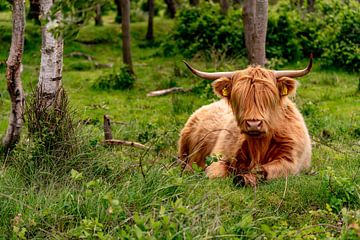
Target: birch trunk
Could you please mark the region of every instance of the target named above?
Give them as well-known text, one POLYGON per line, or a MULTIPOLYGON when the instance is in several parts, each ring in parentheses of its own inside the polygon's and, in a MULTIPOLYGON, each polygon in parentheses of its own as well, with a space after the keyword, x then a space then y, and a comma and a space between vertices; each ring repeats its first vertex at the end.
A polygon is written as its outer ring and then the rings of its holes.
POLYGON ((6 150, 10 149, 19 141, 20 137, 21 129, 23 125, 24 121, 23 116, 24 113, 25 99, 21 79, 22 59, 24 44, 25 18, 25 0, 15 0, 12 2, 13 16, 12 22, 13 20, 12 38, 9 56, 6 63, 7 65, 6 76, 8 89, 11 100, 11 109, 9 119, 9 123, 6 134, 3 139, 3 145, 6 150))
POLYGON ((130 0, 121 0, 122 18, 122 40, 123 62, 127 65, 130 72, 130 73, 134 73, 133 69, 131 53, 131 48, 130 27, 130 0))
POLYGON ((264 66, 266 57, 265 54, 265 47, 267 26, 268 16, 268 0, 245 0, 243 8, 243 14, 245 39, 245 43, 247 51, 250 64, 254 64, 264 66))
POLYGON ((52 105, 55 99, 56 94, 61 86, 62 78, 63 56, 63 40, 61 37, 55 38, 51 32, 51 28, 57 25, 61 20, 61 13, 59 12, 55 14, 55 19, 51 21, 50 14, 50 10, 53 4, 53 0, 40 0, 41 7, 41 11, 42 17, 47 18, 48 22, 46 24, 42 29, 42 37, 41 58, 41 62, 39 78, 38 87, 38 92, 42 101, 42 107, 48 107, 52 105))

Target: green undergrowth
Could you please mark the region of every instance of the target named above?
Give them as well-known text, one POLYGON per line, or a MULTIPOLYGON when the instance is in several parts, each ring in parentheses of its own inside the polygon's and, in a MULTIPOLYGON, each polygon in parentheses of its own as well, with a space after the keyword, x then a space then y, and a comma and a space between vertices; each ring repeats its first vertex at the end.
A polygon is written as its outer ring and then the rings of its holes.
MULTIPOLYGON (((137 22, 132 25, 132 47, 136 81, 132 88, 123 90, 107 88, 94 88, 99 78, 121 70, 120 26, 113 23, 114 16, 105 16, 105 27, 86 26, 75 40, 65 40, 65 49, 63 85, 66 90, 76 126, 76 138, 59 140, 58 144, 72 144, 73 153, 60 159, 39 147, 39 143, 30 138, 25 127, 21 142, 13 153, 0 161, 0 238, 9 239, 199 239, 216 238, 249 239, 357 239, 359 233, 360 215, 360 141, 360 97, 357 75, 335 69, 321 70, 316 58, 313 72, 300 80, 295 101, 303 114, 313 141, 313 167, 302 174, 261 184, 256 189, 234 187, 231 178, 209 181, 203 172, 196 170, 194 174, 183 173, 176 163, 176 150, 179 133, 189 115, 201 106, 216 100, 208 83, 203 82, 192 76, 182 63, 180 56, 164 57, 158 44, 174 24, 169 20, 155 19, 155 42, 150 43, 145 40, 146 22, 137 22), (139 142, 146 145, 149 149, 104 146, 103 141, 103 114, 109 115, 112 121, 113 138, 139 142), (189 92, 159 97, 146 97, 147 92, 174 86, 194 89, 189 92), (74 52, 80 52, 92 57, 93 63, 79 56, 70 56, 74 52), (109 68, 95 68, 94 61, 103 64, 114 64, 109 68)), ((28 98, 37 81, 40 61, 40 29, 28 22, 24 60, 23 83, 28 98)), ((231 70, 247 67, 244 60, 215 57, 206 62, 200 57, 191 61, 196 67, 206 70, 231 70)), ((5 133, 10 104, 5 84, 5 66, 0 67, 0 102, 0 132, 5 133)), ((9 13, 0 12, 0 28, 5 33, 1 36, 0 63, 5 61, 8 53, 9 41, 3 37, 10 34, 9 13)), ((305 61, 289 63, 285 68, 303 68, 305 61)))

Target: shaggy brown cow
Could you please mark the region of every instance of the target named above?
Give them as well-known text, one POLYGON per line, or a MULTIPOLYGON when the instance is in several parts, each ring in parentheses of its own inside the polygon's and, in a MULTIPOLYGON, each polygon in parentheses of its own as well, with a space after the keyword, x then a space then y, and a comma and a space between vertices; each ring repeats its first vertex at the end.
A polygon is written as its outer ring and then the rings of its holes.
POLYGON ((193 162, 206 170, 208 178, 224 177, 232 173, 236 174, 236 179, 242 184, 256 185, 257 181, 264 179, 271 179, 298 173, 303 169, 310 166, 311 158, 311 141, 302 116, 296 106, 288 97, 295 94, 297 82, 290 77, 300 77, 305 75, 311 70, 312 64, 312 55, 308 66, 303 70, 279 71, 272 71, 256 66, 251 66, 244 70, 232 72, 206 73, 197 70, 185 63, 194 74, 204 79, 215 80, 212 84, 215 93, 223 99, 202 107, 193 113, 182 130, 179 142, 179 159, 187 168, 191 168, 193 162), (210 166, 206 166, 205 160, 208 155, 216 155, 220 161, 213 162, 210 166))

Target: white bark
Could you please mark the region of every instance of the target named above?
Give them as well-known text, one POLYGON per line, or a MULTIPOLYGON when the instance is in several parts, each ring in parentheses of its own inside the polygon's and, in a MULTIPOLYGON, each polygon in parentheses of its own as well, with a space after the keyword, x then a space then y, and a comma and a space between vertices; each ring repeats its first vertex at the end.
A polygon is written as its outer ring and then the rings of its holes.
POLYGON ((21 79, 22 63, 22 59, 24 44, 25 18, 25 0, 13 0, 13 21, 12 38, 9 56, 7 62, 6 79, 7 77, 7 85, 11 100, 11 109, 9 119, 9 123, 6 134, 3 139, 3 144, 5 149, 9 149, 17 143, 20 138, 20 134, 23 123, 23 115, 24 113, 25 99, 21 79))
POLYGON ((56 18, 53 20, 51 20, 50 15, 50 10, 53 4, 54 0, 40 0, 41 12, 42 17, 47 19, 48 21, 42 29, 42 37, 41 58, 40 75, 39 73, 38 91, 45 106, 50 106, 54 101, 56 94, 61 86, 62 78, 63 56, 63 40, 61 37, 55 38, 51 32, 53 28, 57 26, 60 22, 62 17, 60 12, 56 13, 56 18))

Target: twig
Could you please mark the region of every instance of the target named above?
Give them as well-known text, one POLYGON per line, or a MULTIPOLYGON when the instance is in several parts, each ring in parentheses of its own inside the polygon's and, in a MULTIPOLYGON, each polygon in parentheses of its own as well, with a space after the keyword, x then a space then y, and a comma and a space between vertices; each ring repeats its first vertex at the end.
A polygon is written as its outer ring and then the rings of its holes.
POLYGON ((121 145, 134 147, 142 149, 148 149, 148 147, 140 143, 130 141, 120 140, 113 139, 109 139, 104 141, 106 144, 113 145, 121 145))
POLYGON ((113 63, 106 64, 100 63, 99 63, 90 55, 80 52, 73 52, 64 56, 67 57, 80 57, 84 58, 89 61, 93 63, 96 69, 97 68, 111 68, 113 67, 113 63))
POLYGON ((336 148, 329 144, 317 139, 313 138, 312 139, 313 141, 329 148, 337 152, 344 154, 345 154, 347 153, 343 151, 336 148))
POLYGON ((185 89, 181 87, 172 87, 174 88, 165 89, 161 90, 153 91, 147 94, 148 97, 160 96, 172 93, 179 92, 188 92, 192 90, 192 88, 188 89, 185 89))
POLYGON ((94 59, 93 57, 87 54, 80 52, 73 52, 68 54, 67 54, 63 57, 82 57, 88 60, 89 61, 93 61, 94 59))
POLYGON ((140 143, 129 141, 113 139, 111 128, 111 121, 109 116, 108 115, 104 115, 104 139, 105 139, 104 143, 111 145, 121 145, 134 147, 144 149, 148 149, 148 147, 140 143))
POLYGON ((276 210, 276 212, 279 210, 285 198, 285 197, 287 190, 288 181, 288 177, 286 176, 285 182, 285 186, 282 198, 276 210))

